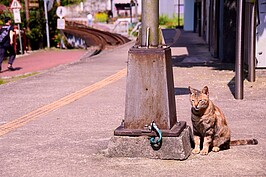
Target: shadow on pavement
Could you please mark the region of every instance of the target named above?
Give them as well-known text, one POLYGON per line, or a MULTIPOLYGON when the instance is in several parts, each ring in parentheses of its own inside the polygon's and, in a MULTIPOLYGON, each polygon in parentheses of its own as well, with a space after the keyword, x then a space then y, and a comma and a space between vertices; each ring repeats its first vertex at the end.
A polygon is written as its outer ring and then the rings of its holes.
MULTIPOLYGON (((206 67, 206 69, 216 70, 221 71, 234 71, 235 67, 234 63, 222 63, 219 59, 212 57, 212 56, 209 50, 208 44, 200 37, 199 37, 197 33, 184 31, 181 28, 179 38, 174 42, 170 45, 170 46, 172 50, 172 63, 173 67, 191 68, 193 67, 206 67)), ((228 80, 228 84, 227 84, 233 96, 235 93, 235 81, 234 77, 230 80, 228 80)), ((175 88, 175 94, 177 95, 181 95, 188 94, 188 92, 187 88, 175 88)), ((205 72, 203 68, 202 72, 205 72)))
POLYGON ((176 95, 188 95, 189 93, 189 89, 188 88, 184 88, 176 87, 178 88, 174 88, 175 94, 176 95))
POLYGON ((7 69, 1 71, 1 73, 7 72, 11 72, 23 69, 22 67, 14 67, 14 69, 15 70, 11 71, 7 69))

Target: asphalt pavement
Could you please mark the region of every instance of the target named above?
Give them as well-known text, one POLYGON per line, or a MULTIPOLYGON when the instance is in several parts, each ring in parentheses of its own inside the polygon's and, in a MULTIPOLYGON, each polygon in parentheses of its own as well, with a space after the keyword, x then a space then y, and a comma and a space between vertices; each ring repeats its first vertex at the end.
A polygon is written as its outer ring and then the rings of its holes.
MULTIPOLYGON (((58 57, 60 53, 65 56, 61 59, 73 58, 64 63, 60 63, 43 69, 38 69, 38 74, 5 84, 0 85, 1 112, 0 117, 0 174, 4 177, 71 177, 104 176, 189 176, 266 176, 266 135, 265 130, 266 118, 266 77, 263 70, 258 72, 256 82, 244 81, 244 100, 234 100, 234 73, 232 64, 222 64, 209 54, 207 45, 196 33, 170 30, 164 34, 166 42, 171 46, 177 115, 178 119, 186 122, 191 126, 190 115, 190 105, 188 97, 188 86, 200 89, 207 85, 210 92, 210 97, 213 101, 225 114, 232 132, 232 139, 256 138, 260 144, 252 146, 235 146, 230 149, 216 153, 211 152, 208 156, 190 155, 188 159, 183 161, 173 160, 164 160, 144 158, 111 158, 106 155, 108 143, 113 134, 114 129, 120 125, 125 113, 126 71, 128 51, 135 41, 105 51, 91 58, 85 50, 56 51, 47 57, 49 61, 58 57)), ((44 65, 44 59, 38 60, 45 55, 46 52, 37 52, 34 58, 40 66, 44 65)), ((31 64, 23 66, 18 57, 13 66, 22 68, 17 71, 22 71, 31 64)), ((33 54, 24 57, 24 61, 33 54)), ((6 70, 3 74, 12 72, 6 70)))

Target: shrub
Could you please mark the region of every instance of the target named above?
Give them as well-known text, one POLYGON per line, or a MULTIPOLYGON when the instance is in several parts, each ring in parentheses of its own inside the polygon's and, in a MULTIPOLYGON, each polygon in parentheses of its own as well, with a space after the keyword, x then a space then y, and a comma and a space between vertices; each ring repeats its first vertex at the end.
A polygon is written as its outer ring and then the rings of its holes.
POLYGON ((169 18, 168 15, 162 14, 164 15, 160 15, 159 18, 159 25, 164 26, 166 28, 174 28, 179 25, 181 26, 183 26, 183 18, 178 19, 180 18, 176 17, 178 16, 174 14, 172 18, 169 18), (178 23, 179 20, 179 24, 178 23))
POLYGON ((107 13, 99 12, 101 13, 96 13, 94 17, 95 21, 98 22, 107 22, 108 18, 108 14, 107 13))
POLYGON ((164 15, 160 15, 159 18, 159 25, 164 25, 171 20, 169 18, 167 15, 163 14, 164 15))

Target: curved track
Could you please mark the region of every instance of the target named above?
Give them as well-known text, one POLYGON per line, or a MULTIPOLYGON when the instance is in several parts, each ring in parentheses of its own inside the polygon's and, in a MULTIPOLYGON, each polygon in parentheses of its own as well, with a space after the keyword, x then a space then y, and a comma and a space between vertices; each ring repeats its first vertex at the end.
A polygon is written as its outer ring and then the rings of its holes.
POLYGON ((99 29, 90 28, 84 25, 73 22, 66 22, 66 26, 64 30, 62 31, 66 34, 70 34, 74 36, 78 37, 84 40, 87 46, 87 47, 96 46, 97 49, 96 50, 94 53, 94 55, 105 49, 106 47, 111 46, 115 46, 124 44, 130 41, 129 39, 122 35, 105 31, 97 30, 99 29))

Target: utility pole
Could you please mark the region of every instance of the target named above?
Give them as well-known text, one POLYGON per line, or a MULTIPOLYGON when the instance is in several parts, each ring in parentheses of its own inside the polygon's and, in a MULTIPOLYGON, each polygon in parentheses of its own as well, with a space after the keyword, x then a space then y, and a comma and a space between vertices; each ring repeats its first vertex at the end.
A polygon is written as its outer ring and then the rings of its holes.
MULTIPOLYGON (((29 0, 25 0, 24 3, 25 1, 25 7, 26 21, 26 29, 29 33, 30 30, 29 25, 30 18, 29 11, 29 0)), ((31 48, 29 40, 28 41, 28 49, 31 50, 31 48)))
POLYGON ((25 0, 25 9, 26 19, 26 23, 27 31, 29 28, 29 22, 30 18, 29 13, 29 0, 25 0))
POLYGON ((159 41, 159 0, 143 0, 144 2, 142 5, 142 19, 141 38, 141 46, 144 47, 150 47, 148 46, 158 47, 159 41))

